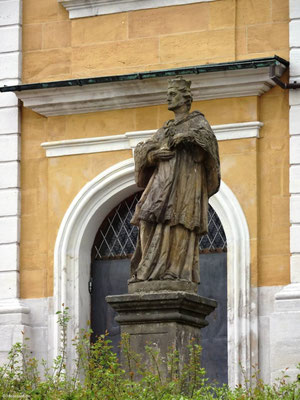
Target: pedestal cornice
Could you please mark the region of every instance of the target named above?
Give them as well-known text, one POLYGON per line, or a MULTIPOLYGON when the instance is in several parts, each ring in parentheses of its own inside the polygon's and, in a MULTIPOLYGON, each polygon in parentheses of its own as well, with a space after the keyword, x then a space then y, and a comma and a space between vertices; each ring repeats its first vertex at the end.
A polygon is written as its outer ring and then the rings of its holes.
POLYGON ((184 292, 173 292, 164 291, 155 293, 143 293, 109 296, 105 299, 114 309, 119 314, 115 320, 121 325, 124 325, 175 322, 201 328, 205 327, 208 323, 205 319, 217 306, 216 301, 195 294, 184 292))

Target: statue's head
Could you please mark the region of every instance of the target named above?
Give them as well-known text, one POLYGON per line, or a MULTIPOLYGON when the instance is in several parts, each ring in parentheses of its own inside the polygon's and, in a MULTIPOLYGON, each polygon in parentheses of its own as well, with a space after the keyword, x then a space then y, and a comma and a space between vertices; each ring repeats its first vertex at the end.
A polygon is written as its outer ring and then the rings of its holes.
POLYGON ((168 109, 173 111, 178 108, 185 104, 186 104, 189 111, 193 100, 190 87, 192 82, 186 80, 181 77, 177 77, 168 81, 168 90, 167 95, 168 109))

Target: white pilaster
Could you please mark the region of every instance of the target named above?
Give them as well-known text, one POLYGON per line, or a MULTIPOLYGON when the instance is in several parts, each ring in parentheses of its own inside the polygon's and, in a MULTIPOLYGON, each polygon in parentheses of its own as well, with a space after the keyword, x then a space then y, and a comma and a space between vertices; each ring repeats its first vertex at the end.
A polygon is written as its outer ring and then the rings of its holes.
POLYGON ((0 256, 1 262, 0 267, 0 271, 13 271, 19 263, 19 245, 16 243, 10 243, 8 244, 2 244, 0 247, 0 256))
MULTIPOLYGON (((4 360, 5 356, 14 342, 24 340, 21 332, 27 330, 29 308, 23 304, 19 297, 19 253, 20 231, 20 113, 17 97, 11 93, 0 94, 0 216, 0 335, 1 339, 0 348, 0 360, 4 360)), ((0 2, 0 86, 21 83, 21 76, 22 62, 21 58, 22 0, 6 0, 0 2)))
MULTIPOLYGON (((290 90, 290 192, 291 196, 290 203, 290 216, 291 228, 290 232, 291 236, 290 243, 292 256, 291 261, 291 282, 300 284, 299 273, 295 273, 294 269, 298 271, 300 267, 297 263, 300 259, 300 213, 298 209, 300 194, 300 131, 300 89, 295 90, 290 90)), ((296 81, 300 83, 300 2, 297 0, 290 0, 290 82, 296 81)))
POLYGON ((300 4, 299 0, 290 0, 290 18, 293 19, 300 18, 300 4))

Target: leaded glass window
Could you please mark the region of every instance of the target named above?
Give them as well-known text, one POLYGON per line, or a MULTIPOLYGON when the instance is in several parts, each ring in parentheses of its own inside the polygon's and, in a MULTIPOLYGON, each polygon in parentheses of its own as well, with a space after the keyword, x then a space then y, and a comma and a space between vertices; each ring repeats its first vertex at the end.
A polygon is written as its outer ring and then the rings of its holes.
MULTIPOLYGON (((140 198, 142 192, 138 192, 123 201, 109 213, 101 225, 96 236, 92 251, 92 259, 98 260, 102 259, 125 258, 131 257, 134 251, 136 245, 138 234, 138 227, 129 224, 135 210, 136 205, 140 198)), ((227 252, 227 246, 226 237, 221 222, 213 208, 209 204, 208 227, 208 234, 200 238, 199 245, 199 251, 204 253, 213 252, 227 252)))

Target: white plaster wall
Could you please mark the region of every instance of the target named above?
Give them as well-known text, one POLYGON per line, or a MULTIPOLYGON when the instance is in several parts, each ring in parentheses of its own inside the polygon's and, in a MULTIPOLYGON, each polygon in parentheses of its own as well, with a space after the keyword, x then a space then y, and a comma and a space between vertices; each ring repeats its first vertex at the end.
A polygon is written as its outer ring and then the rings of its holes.
POLYGON ((260 377, 268 384, 271 380, 271 375, 270 352, 271 351, 270 344, 270 338, 271 334, 270 329, 271 321, 271 317, 274 312, 275 300, 275 294, 283 287, 273 286, 268 287, 260 287, 256 289, 251 289, 257 291, 258 299, 258 365, 257 367, 260 371, 260 377))
POLYGON ((42 359, 46 360, 49 366, 51 366, 53 350, 53 323, 56 323, 57 318, 53 306, 53 297, 46 298, 24 299, 23 301, 26 306, 30 309, 30 313, 28 315, 28 320, 27 337, 29 337, 29 345, 34 357, 41 361, 42 359))
POLYGON ((260 372, 260 377, 267 383, 274 382, 278 377, 282 377, 283 373, 289 376, 293 381, 299 373, 297 366, 300 361, 300 311, 300 300, 291 298, 296 292, 292 289, 290 284, 290 293, 287 293, 286 287, 280 286, 261 287, 257 289, 258 293, 258 356, 258 368, 260 372))
POLYGON ((288 368, 287 374, 294 380, 296 379, 299 373, 297 366, 300 362, 300 299, 299 284, 291 284, 275 295, 274 312, 271 316, 270 321, 270 332, 272 333, 270 343, 270 359, 271 363, 270 367, 271 379, 273 381, 282 375, 282 371, 284 368, 288 368))
POLYGON ((23 342, 26 337, 30 340, 26 342, 32 354, 39 362, 39 369, 42 374, 44 372, 41 361, 46 360, 48 367, 52 366, 53 344, 53 335, 54 329, 57 319, 53 305, 53 297, 45 298, 22 299, 22 310, 17 310, 15 304, 11 305, 6 302, 6 313, 0 313, 0 364, 6 361, 7 350, 16 342, 23 342), (23 331, 24 335, 20 332, 23 331))

